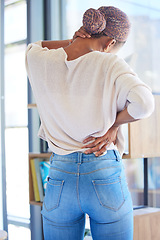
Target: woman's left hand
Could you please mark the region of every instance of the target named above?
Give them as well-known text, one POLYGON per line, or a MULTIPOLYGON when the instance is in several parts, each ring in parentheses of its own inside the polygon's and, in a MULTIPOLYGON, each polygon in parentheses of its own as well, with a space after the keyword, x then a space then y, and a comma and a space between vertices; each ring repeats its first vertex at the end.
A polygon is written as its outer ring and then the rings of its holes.
POLYGON ((85 38, 90 38, 91 36, 84 28, 83 26, 79 28, 75 33, 73 37, 73 41, 74 40, 78 37, 85 38))
POLYGON ((101 155, 105 152, 112 142, 115 144, 116 144, 117 134, 118 131, 118 127, 116 127, 112 126, 107 132, 107 133, 100 137, 98 137, 96 138, 91 136, 91 137, 86 138, 83 142, 85 145, 81 148, 89 148, 83 153, 88 154, 95 153, 95 157, 96 155, 97 157, 101 155))

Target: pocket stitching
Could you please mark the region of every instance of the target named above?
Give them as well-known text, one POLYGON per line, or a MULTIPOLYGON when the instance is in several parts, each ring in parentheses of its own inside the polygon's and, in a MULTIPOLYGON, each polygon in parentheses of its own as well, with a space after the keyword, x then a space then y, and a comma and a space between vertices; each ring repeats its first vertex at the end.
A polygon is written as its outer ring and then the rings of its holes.
POLYGON ((114 184, 119 182, 121 181, 117 181, 110 183, 105 183, 99 184, 101 183, 95 183, 95 181, 93 181, 93 184, 96 185, 109 185, 114 184))
POLYGON ((119 179, 120 180, 113 183, 108 184, 110 183, 107 184, 96 184, 94 179, 92 182, 93 182, 93 184, 94 188, 97 196, 101 205, 106 208, 110 209, 114 211, 118 211, 124 203, 125 201, 124 195, 121 182, 121 177, 118 177, 119 179), (118 208, 115 208, 107 206, 104 204, 103 204, 101 200, 98 192, 96 188, 96 185, 108 185, 116 183, 120 182, 118 183, 120 183, 121 190, 123 198, 123 200, 121 204, 118 208))
POLYGON ((54 184, 50 182, 47 182, 52 186, 59 186, 63 185, 64 180, 62 180, 60 184, 56 183, 58 184, 54 184))
POLYGON ((64 180, 62 180, 60 185, 48 183, 52 186, 61 186, 57 201, 57 204, 53 206, 55 207, 53 207, 48 209, 46 205, 45 200, 44 201, 44 205, 47 212, 49 212, 55 209, 59 206, 60 198, 62 190, 62 188, 64 184, 64 180))

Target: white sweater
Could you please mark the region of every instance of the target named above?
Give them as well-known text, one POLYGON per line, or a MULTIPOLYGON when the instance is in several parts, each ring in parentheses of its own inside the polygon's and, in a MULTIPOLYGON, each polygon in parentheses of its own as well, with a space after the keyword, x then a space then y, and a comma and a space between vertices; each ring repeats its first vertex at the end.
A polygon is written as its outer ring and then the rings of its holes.
MULTIPOLYGON (((26 53, 26 69, 32 88, 41 120, 41 126, 39 132, 39 136, 48 142, 49 148, 54 152, 61 155, 69 154, 78 151, 82 151, 83 141, 86 137, 91 136, 98 137, 105 134, 115 121, 117 112, 121 111, 127 106, 128 113, 135 119, 139 119, 147 117, 154 111, 154 99, 152 95, 151 90, 148 86, 141 81, 124 60, 115 55, 111 54, 103 53, 96 51, 86 54, 72 61, 67 61, 67 55, 63 48, 50 50, 41 46, 41 41, 38 42, 29 44, 26 53)), ((120 126, 117 136, 117 146, 111 145, 109 149, 114 149, 117 147, 122 156, 124 149, 124 140, 120 126)))

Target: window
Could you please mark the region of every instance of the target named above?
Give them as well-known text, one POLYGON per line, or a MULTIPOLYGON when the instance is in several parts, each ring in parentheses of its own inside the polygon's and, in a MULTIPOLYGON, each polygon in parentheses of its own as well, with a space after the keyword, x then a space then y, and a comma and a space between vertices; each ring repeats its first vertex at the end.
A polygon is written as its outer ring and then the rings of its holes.
POLYGON ((23 44, 19 44, 8 46, 6 46, 5 53, 5 80, 6 78, 5 85, 5 93, 6 99, 5 103, 6 119, 6 127, 20 127, 27 126, 27 89, 26 72, 24 62, 24 53, 26 48, 26 44, 22 43, 23 44))
POLYGON ((26 5, 25 1, 5 1, 5 44, 13 43, 16 42, 26 39, 26 5))
POLYGON ((7 0, 5 3, 5 10, 4 14, 5 20, 5 27, 4 25, 5 33, 5 75, 5 114, 6 124, 5 133, 6 171, 7 193, 7 215, 9 224, 8 229, 9 240, 15 239, 15 235, 17 240, 24 239, 29 240, 30 238, 29 220, 30 216, 29 202, 28 169, 28 137, 27 94, 27 82, 25 66, 25 55, 27 31, 26 6, 26 0, 16 1, 7 0))
POLYGON ((149 187, 148 194, 148 202, 149 206, 154 207, 160 207, 160 174, 160 158, 149 158, 148 161, 148 189, 149 187))

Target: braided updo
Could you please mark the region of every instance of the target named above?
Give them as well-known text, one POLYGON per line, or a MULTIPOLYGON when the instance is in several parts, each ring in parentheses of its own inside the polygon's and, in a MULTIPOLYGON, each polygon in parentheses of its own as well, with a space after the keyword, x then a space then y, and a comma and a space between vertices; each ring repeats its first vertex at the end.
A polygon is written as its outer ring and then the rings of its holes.
POLYGON ((106 26, 106 22, 105 18, 101 13, 100 11, 92 8, 89 9, 84 13, 83 18, 83 25, 87 32, 89 32, 91 34, 98 34, 102 32, 105 28, 106 26))
POLYGON ((92 35, 97 35, 101 34, 101 33, 117 40, 117 41, 124 42, 126 41, 129 33, 130 27, 130 22, 127 15, 124 12, 117 8, 110 6, 107 7, 103 6, 98 9, 98 10, 91 8, 86 11, 83 16, 83 26, 87 32, 91 34, 92 35))

